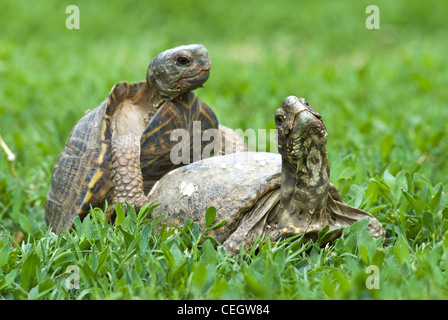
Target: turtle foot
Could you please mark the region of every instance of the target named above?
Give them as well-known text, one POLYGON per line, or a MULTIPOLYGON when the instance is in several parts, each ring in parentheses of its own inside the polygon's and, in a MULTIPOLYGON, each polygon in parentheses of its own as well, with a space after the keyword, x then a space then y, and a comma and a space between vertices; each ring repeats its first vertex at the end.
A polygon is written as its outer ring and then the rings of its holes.
MULTIPOLYGON (((311 213, 302 212, 296 215, 292 215, 281 207, 274 219, 268 222, 276 232, 272 233, 271 240, 275 241, 300 234, 303 234, 303 241, 313 240, 314 241, 318 240, 319 232, 328 226, 330 229, 325 237, 325 243, 333 241, 341 235, 343 228, 351 225, 360 220, 367 218, 369 219, 369 224, 366 231, 371 232, 374 238, 385 238, 385 231, 380 222, 373 216, 369 213, 346 204, 341 201, 334 199, 332 192, 329 192, 327 200, 321 210, 311 213)), ((336 194, 336 199, 340 198, 339 194, 336 194)))
POLYGON ((380 237, 384 239, 385 235, 385 231, 380 222, 373 216, 369 213, 336 200, 335 200, 330 193, 328 197, 326 212, 327 211, 328 218, 332 220, 334 225, 338 225, 344 227, 351 225, 356 222, 363 219, 368 218, 369 220, 369 224, 366 229, 372 234, 374 238, 380 238, 380 237))

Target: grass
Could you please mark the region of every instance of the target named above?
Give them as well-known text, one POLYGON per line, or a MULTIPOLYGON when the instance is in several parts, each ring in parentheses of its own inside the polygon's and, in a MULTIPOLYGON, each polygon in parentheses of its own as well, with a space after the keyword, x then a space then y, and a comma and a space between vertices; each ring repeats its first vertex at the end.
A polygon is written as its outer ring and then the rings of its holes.
POLYGON ((447 5, 441 2, 376 1, 381 17, 381 30, 365 29, 365 8, 372 3, 364 1, 304 1, 293 5, 285 0, 271 2, 197 1, 193 4, 175 1, 99 2, 80 1, 80 30, 67 30, 65 26, 67 1, 46 0, 36 3, 6 0, 2 5, 0 20, 0 133, 16 157, 14 164, 18 179, 11 174, 6 154, 0 148, 0 297, 4 299, 415 299, 448 299, 447 254, 448 180, 447 118, 448 82, 446 27, 447 5), (273 129, 273 113, 285 97, 292 94, 303 97, 323 115, 329 136, 328 149, 331 165, 331 181, 341 190, 344 200, 375 215, 388 231, 385 244, 372 239, 362 221, 345 230, 342 238, 323 248, 313 243, 302 244, 299 238, 275 244, 265 243, 245 255, 229 258, 194 224, 186 223, 177 234, 169 231, 155 232, 157 220, 142 220, 143 213, 132 213, 113 227, 102 222, 102 212, 95 209, 89 219, 77 223, 75 233, 58 236, 50 233, 44 222, 44 205, 53 167, 71 129, 87 109, 97 106, 117 81, 142 81, 150 59, 164 49, 187 43, 203 43, 209 50, 213 66, 210 78, 198 95, 214 109, 221 122, 233 128, 273 129), (379 268, 379 289, 367 289, 374 273, 366 272, 372 264, 379 268), (79 273, 79 289, 67 289, 67 280, 74 280, 79 273), (24 239, 16 246, 14 238, 21 234, 24 239))

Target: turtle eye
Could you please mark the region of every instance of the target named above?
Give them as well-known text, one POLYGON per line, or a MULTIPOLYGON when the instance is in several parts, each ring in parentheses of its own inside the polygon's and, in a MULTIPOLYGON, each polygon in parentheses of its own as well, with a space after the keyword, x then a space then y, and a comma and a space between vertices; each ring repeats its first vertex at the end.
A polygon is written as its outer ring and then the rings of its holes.
POLYGON ((283 122, 285 118, 283 115, 276 115, 275 117, 275 121, 277 125, 281 125, 283 122))
POLYGON ((184 66, 188 65, 190 62, 190 61, 187 57, 183 56, 178 56, 176 60, 179 65, 184 66))

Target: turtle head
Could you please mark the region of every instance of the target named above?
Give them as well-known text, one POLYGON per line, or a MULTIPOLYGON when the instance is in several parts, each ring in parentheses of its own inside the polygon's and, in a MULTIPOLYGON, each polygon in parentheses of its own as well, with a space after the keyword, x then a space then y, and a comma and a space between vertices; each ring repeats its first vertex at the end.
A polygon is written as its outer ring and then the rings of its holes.
POLYGON ((169 101, 183 94, 202 86, 208 80, 211 63, 207 50, 203 45, 197 44, 192 45, 188 45, 176 47, 165 51, 157 55, 151 62, 148 68, 147 75, 147 82, 150 87, 154 87, 164 101, 169 101))
POLYGON ((282 175, 280 201, 280 211, 277 217, 278 226, 292 234, 304 232, 306 221, 316 220, 325 208, 328 194, 330 173, 326 147, 327 139, 327 132, 321 117, 318 112, 311 108, 304 99, 300 99, 294 96, 286 98, 275 114, 275 121, 277 132, 278 150, 282 157, 282 175))
POLYGON ((331 241, 340 235, 342 228, 366 217, 370 220, 369 229, 375 237, 384 236, 384 230, 381 225, 373 216, 366 212, 343 203, 339 192, 335 186, 330 186, 330 171, 327 153, 327 132, 321 117, 318 112, 311 108, 304 99, 291 96, 286 98, 281 106, 276 110, 275 117, 278 139, 278 150, 282 157, 282 177, 280 191, 280 203, 272 218, 268 222, 272 227, 273 240, 303 233, 304 240, 310 239, 317 240, 322 229, 328 226, 337 228, 327 230, 322 241, 326 242, 331 241))
POLYGON ((317 166, 323 159, 318 159, 323 152, 326 156, 326 150, 327 134, 325 126, 320 115, 316 110, 312 109, 304 99, 290 96, 285 99, 280 107, 276 110, 275 117, 275 123, 277 130, 278 149, 283 158, 287 159, 290 164, 296 167, 301 165, 307 168, 317 166))

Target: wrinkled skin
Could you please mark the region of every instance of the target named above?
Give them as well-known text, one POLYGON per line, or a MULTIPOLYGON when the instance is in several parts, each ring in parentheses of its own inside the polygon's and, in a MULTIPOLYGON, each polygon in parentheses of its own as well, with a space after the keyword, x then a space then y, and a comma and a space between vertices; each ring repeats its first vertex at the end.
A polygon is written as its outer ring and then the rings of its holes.
POLYGON ((174 48, 163 52, 156 56, 151 62, 148 68, 147 75, 147 83, 155 88, 158 95, 165 101, 169 101, 179 96, 184 93, 191 91, 202 86, 207 81, 210 72, 211 64, 206 48, 201 45, 189 45, 174 48))
POLYGON ((326 149, 327 133, 320 115, 308 106, 304 100, 300 100, 295 97, 288 97, 277 111, 275 117, 276 127, 278 131, 278 149, 282 157, 282 173, 280 206, 276 218, 272 223, 279 223, 277 227, 293 234, 302 233, 303 229, 296 233, 295 229, 306 220, 316 220, 317 228, 322 228, 327 223, 331 225, 331 221, 325 221, 326 215, 326 206, 330 181, 330 171, 326 149))

